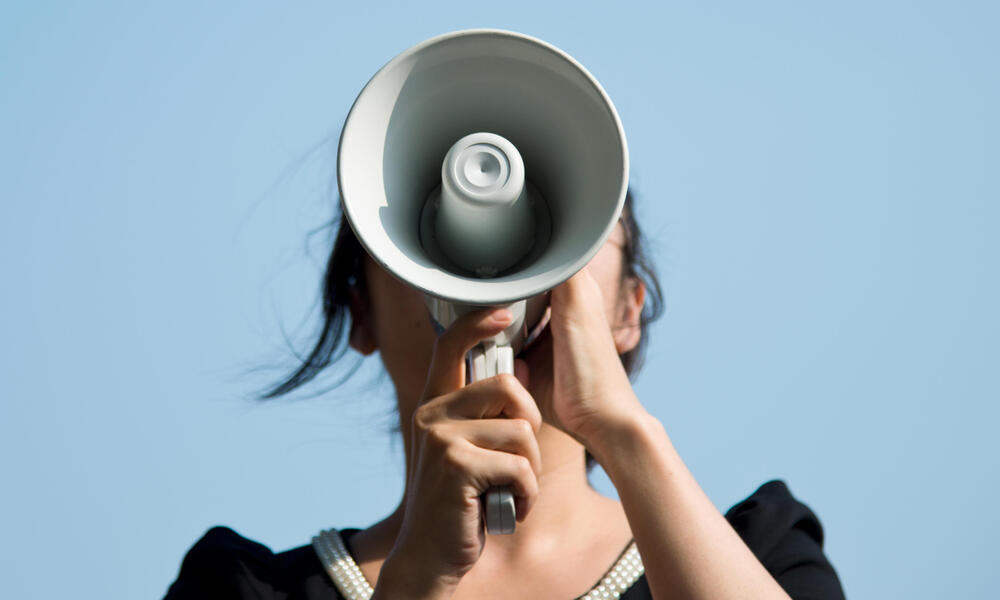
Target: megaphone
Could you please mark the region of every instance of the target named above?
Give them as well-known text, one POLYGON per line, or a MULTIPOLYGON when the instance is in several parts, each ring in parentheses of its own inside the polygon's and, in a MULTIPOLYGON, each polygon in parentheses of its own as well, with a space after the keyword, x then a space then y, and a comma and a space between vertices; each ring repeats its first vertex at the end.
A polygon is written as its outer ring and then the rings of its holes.
MULTIPOLYGON (((471 381, 513 370, 513 356, 546 308, 546 292, 571 277, 597 253, 619 219, 628 186, 629 161, 624 131, 613 104, 597 80, 571 56, 548 43, 523 34, 498 30, 465 30, 434 37, 399 54, 378 71, 365 86, 351 108, 341 134, 338 157, 338 180, 343 212, 360 242, 376 262, 403 282, 424 292, 432 316, 442 328, 470 309, 507 306, 516 318, 504 332, 472 349, 468 358, 471 381)), ((515 523, 514 500, 509 488, 497 487, 484 494, 486 529, 491 533, 513 533, 515 523)))

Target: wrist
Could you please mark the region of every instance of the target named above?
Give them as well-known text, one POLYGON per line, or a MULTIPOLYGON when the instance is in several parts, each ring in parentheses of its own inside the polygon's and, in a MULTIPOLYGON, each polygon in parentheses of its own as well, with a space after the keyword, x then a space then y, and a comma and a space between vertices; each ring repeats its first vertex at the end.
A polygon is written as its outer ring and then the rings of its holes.
POLYGON ((390 554, 381 568, 372 600, 388 599, 397 600, 423 600, 451 598, 461 578, 456 575, 442 575, 432 568, 401 554, 390 554))
POLYGON ((630 386, 610 386, 580 397, 579 403, 587 407, 573 421, 564 423, 568 432, 585 446, 593 454, 610 439, 626 434, 643 420, 651 417, 630 386))
POLYGON ((669 442, 665 429, 659 420, 643 409, 619 413, 588 428, 579 437, 587 449, 613 480, 619 464, 632 464, 644 454, 652 452, 669 442))

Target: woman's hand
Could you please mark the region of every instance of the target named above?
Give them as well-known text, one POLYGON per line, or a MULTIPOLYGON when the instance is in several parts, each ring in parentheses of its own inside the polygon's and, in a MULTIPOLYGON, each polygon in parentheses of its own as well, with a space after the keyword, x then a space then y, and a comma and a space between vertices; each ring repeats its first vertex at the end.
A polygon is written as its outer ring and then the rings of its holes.
MULTIPOLYGON (((636 397, 618 354, 621 350, 608 321, 602 290, 586 268, 551 291, 550 339, 529 352, 531 389, 540 400, 545 420, 561 428, 590 448, 590 442, 609 428, 647 413, 636 397), (546 395, 539 391, 551 385, 551 397, 541 401, 546 395)), ((617 326, 638 328, 638 322, 631 323, 627 317, 626 322, 617 326)))
POLYGON ((500 375, 465 386, 465 355, 475 344, 502 331, 511 321, 510 312, 503 310, 480 311, 463 316, 437 339, 421 403, 415 411, 411 426, 411 466, 403 522, 400 533, 379 577, 379 588, 385 580, 405 580, 409 590, 419 590, 422 597, 446 597, 481 556, 485 541, 480 496, 491 486, 511 485, 514 493, 518 520, 522 520, 529 514, 538 492, 537 476, 541 466, 536 434, 541 425, 541 414, 528 392, 513 375, 500 375))

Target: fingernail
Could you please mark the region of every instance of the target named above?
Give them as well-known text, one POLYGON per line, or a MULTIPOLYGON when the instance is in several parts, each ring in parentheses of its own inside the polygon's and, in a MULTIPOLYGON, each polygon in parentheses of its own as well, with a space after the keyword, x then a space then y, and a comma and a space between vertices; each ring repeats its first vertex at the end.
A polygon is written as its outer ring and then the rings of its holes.
POLYGON ((513 316, 509 310, 505 308, 501 308, 496 310, 491 313, 491 317, 495 322, 502 323, 507 323, 513 320, 513 316))

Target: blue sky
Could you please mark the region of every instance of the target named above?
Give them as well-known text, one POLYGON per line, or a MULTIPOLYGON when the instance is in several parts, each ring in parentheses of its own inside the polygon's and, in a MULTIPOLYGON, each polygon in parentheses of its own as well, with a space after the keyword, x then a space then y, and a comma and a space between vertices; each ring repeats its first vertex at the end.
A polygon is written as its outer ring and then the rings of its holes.
POLYGON ((370 76, 396 53, 432 35, 473 26, 512 29, 540 37, 573 54, 600 80, 622 114, 640 212, 666 292, 666 314, 653 328, 647 368, 636 385, 641 399, 662 421, 703 488, 723 511, 770 478, 781 478, 818 513, 827 530, 827 550, 852 598, 982 597, 991 593, 1000 448, 992 429, 1000 417, 998 256, 1000 100, 996 4, 984 2, 788 2, 743 3, 504 3, 505 14, 489 3, 243 3, 25 2, 0 8, 0 382, 0 444, 4 585, 10 597, 159 597, 174 577, 184 552, 210 525, 225 524, 278 550, 305 544, 319 528, 367 525, 389 511, 400 498, 401 450, 391 434, 391 388, 372 363, 338 391, 315 398, 260 404, 251 395, 293 362, 285 338, 302 350, 316 325, 318 281, 329 238, 319 227, 333 216, 336 137, 353 99, 370 76))

